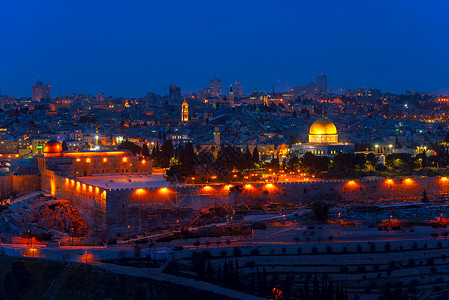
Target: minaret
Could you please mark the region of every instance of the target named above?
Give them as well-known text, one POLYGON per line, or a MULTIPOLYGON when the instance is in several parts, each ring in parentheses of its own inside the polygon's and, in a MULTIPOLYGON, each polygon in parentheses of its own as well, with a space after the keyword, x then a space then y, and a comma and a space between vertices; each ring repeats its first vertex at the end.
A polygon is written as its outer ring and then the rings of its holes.
POLYGON ((214 136, 215 144, 217 148, 220 146, 220 136, 219 127, 215 127, 214 136))
POLYGON ((189 116, 189 106, 185 99, 182 105, 181 120, 184 122, 188 122, 189 116))
POLYGON ((229 99, 229 103, 231 108, 234 107, 234 95, 232 87, 232 84, 230 88, 229 99))

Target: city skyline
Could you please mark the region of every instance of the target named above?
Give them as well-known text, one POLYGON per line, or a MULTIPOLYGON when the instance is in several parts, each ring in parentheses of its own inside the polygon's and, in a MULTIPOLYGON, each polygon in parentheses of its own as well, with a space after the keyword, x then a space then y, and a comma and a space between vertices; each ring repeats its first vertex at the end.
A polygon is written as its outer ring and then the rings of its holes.
POLYGON ((38 4, 30 3, 26 5, 10 2, 3 3, 3 10, 9 12, 2 20, 2 28, 9 28, 2 33, 3 43, 11 47, 2 47, 0 54, 5 60, 0 77, 1 92, 19 97, 31 97, 30 85, 39 79, 52 85, 52 95, 75 93, 96 94, 101 91, 112 96, 143 97, 149 90, 159 94, 173 81, 185 93, 197 92, 209 85, 209 80, 216 77, 223 81, 223 91, 237 80, 242 84, 245 94, 255 88, 271 93, 274 77, 279 90, 309 83, 321 73, 328 75, 328 87, 348 89, 364 87, 380 89, 384 92, 403 93, 406 89, 447 94, 449 78, 445 70, 449 67, 445 54, 447 43, 445 37, 449 27, 443 18, 449 4, 439 0, 422 6, 419 2, 398 1, 394 3, 383 1, 370 6, 352 1, 339 5, 326 0, 316 3, 300 3, 290 2, 283 4, 246 2, 242 3, 230 2, 211 5, 205 2, 185 3, 173 1, 167 4, 138 4, 122 7, 118 2, 62 4, 45 0, 38 4))

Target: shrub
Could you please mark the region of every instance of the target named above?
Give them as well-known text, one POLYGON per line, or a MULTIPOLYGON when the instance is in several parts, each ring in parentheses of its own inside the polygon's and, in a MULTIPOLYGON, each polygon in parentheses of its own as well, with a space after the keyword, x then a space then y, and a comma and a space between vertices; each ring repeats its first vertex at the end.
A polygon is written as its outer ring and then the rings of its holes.
POLYGON ((360 273, 365 273, 366 271, 366 270, 365 266, 358 266, 357 268, 357 272, 360 273))
POLYGON ((326 248, 327 253, 332 253, 333 252, 331 247, 329 244, 326 248))
POLYGON ((260 253, 258 249, 256 248, 255 248, 251 250, 250 253, 252 256, 258 256, 260 253))
POLYGON ((348 251, 348 250, 347 246, 344 246, 342 250, 342 253, 347 253, 348 251))
POLYGON ((313 254, 317 254, 318 252, 318 251, 317 247, 313 247, 312 250, 311 254, 312 253, 313 254))
POLYGON ((300 246, 297 250, 298 255, 299 254, 302 254, 302 249, 300 246))
POLYGON ((362 251, 362 247, 359 243, 357 246, 357 252, 361 253, 362 251))
POLYGON ((237 257, 241 256, 242 252, 240 248, 239 247, 235 247, 233 251, 234 252, 234 256, 237 257))

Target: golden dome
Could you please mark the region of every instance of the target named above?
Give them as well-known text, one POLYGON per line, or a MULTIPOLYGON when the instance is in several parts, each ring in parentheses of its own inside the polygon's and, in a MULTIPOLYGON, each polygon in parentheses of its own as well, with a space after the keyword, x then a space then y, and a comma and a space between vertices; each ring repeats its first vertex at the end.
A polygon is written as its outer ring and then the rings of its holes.
POLYGON ((335 125, 332 122, 325 118, 320 118, 314 122, 310 128, 309 133, 311 135, 333 135, 337 134, 337 130, 335 125))
POLYGON ((56 140, 51 140, 47 142, 44 147, 44 153, 58 153, 62 152, 62 146, 60 142, 56 140))

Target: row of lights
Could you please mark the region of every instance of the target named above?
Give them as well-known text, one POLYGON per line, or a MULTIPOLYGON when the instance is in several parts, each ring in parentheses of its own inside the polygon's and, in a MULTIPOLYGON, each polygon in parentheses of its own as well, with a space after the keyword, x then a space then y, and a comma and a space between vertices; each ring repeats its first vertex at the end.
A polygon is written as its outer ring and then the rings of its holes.
MULTIPOLYGON (((123 157, 122 161, 125 162, 129 161, 128 160, 128 158, 127 157, 123 157)), ((86 161, 88 163, 92 162, 91 161, 91 158, 87 158, 86 161)), ((142 162, 140 163, 145 164, 146 162, 146 160, 144 159, 140 161, 142 162)), ((103 158, 103 162, 105 163, 107 162, 107 158, 103 158)), ((79 162, 82 160, 79 158, 77 158, 76 161, 79 162)))
MULTIPOLYGON (((81 186, 81 183, 78 181, 76 181, 76 188, 79 189, 82 187, 82 191, 86 191, 86 189, 91 193, 92 193, 94 189, 92 185, 86 185, 84 182, 81 186)), ((70 185, 69 184, 73 187, 75 186, 75 180, 73 179, 69 180, 69 178, 66 178, 65 181, 66 185, 70 185)), ((100 190, 99 187, 95 187, 95 194, 99 194, 100 190)), ((104 194, 106 194, 106 191, 103 191, 104 194)))
MULTIPOLYGON (((403 183, 407 185, 411 185, 415 183, 415 181, 411 178, 405 178, 403 181, 403 183)), ((351 180, 346 183, 346 185, 349 187, 355 187, 359 185, 356 181, 352 180, 351 180)), ((395 181, 392 179, 387 179, 383 182, 387 185, 391 185, 395 184, 395 181)), ((438 180, 443 183, 447 183, 449 182, 449 178, 447 177, 442 177, 438 180)))
MULTIPOLYGON (((15 155, 8 155, 7 158, 12 158, 12 156, 14 156, 16 158, 20 157, 19 156, 19 154, 15 154, 15 155)), ((3 154, 0 154, 0 157, 3 157, 3 154)), ((6 158, 6 155, 5 156, 6 158)))

